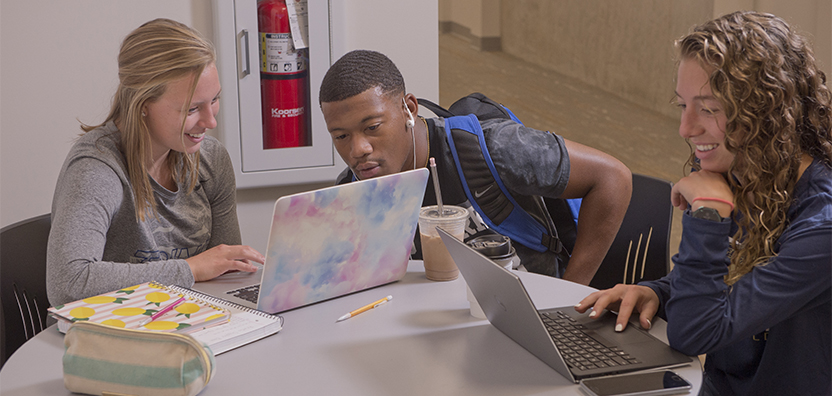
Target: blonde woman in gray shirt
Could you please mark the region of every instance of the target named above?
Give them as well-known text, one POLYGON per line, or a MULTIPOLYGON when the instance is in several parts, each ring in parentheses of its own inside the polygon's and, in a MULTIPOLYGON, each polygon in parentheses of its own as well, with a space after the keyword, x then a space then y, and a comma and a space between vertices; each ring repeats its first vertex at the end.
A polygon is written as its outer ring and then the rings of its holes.
POLYGON ((264 262, 262 254, 247 246, 242 246, 236 210, 234 173, 225 147, 204 132, 215 127, 221 89, 217 72, 213 45, 187 26, 167 19, 157 19, 144 24, 125 37, 118 58, 120 82, 109 115, 101 125, 82 125, 85 132, 74 144, 61 170, 52 203, 52 223, 47 256, 47 287, 50 304, 57 305, 152 280, 189 287, 196 281, 209 280, 229 271, 256 271, 251 262, 264 262))

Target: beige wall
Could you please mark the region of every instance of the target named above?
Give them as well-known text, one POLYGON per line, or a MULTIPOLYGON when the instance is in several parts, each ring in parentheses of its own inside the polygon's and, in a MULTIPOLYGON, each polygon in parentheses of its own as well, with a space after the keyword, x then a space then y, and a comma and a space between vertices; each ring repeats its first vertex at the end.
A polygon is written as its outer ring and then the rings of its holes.
POLYGON ((774 14, 783 18, 794 28, 808 37, 812 41, 815 55, 827 77, 828 83, 832 77, 832 0, 791 0, 787 1, 777 0, 756 0, 751 9, 774 14))
POLYGON ((669 104, 674 89, 673 82, 675 71, 672 42, 695 24, 710 19, 713 13, 712 0, 674 1, 657 0, 629 1, 590 0, 586 1, 557 0, 517 0, 503 3, 502 30, 503 51, 530 62, 583 81, 623 98, 667 115, 675 115, 677 111, 669 104))
POLYGON ((440 19, 444 26, 454 26, 456 30, 444 29, 465 36, 478 48, 485 36, 494 41, 497 33, 502 51, 540 66, 580 80, 665 115, 676 117, 677 111, 669 104, 674 89, 675 63, 673 40, 685 34, 694 25, 735 10, 750 9, 772 13, 786 19, 793 27, 807 35, 813 42, 816 57, 825 73, 832 79, 832 0, 695 0, 689 1, 641 0, 614 1, 610 0, 510 0, 440 0, 440 19), (500 21, 487 18, 494 15, 493 7, 500 7, 500 21))
POLYGON ((500 50, 501 22, 501 0, 439 0, 439 11, 440 29, 444 32, 452 32, 465 37, 475 46, 482 50, 493 51, 500 50))
POLYGON ((714 0, 714 18, 736 10, 755 10, 774 14, 784 19, 795 29, 808 37, 812 42, 816 57, 822 69, 828 77, 832 76, 832 0, 792 0, 788 1, 776 0, 714 0))

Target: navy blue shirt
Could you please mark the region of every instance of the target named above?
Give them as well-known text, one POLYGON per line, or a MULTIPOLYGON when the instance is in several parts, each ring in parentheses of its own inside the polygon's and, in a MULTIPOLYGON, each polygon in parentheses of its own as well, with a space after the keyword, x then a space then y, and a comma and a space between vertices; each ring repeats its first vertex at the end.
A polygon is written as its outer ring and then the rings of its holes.
POLYGON ((764 265, 756 267, 730 287, 724 283, 723 276, 727 274, 729 238, 737 228, 736 224, 727 219, 720 223, 684 215, 682 238, 678 254, 672 258, 675 266, 672 272, 662 280, 640 283, 652 288, 662 301, 659 314, 668 321, 668 339, 671 346, 688 355, 706 354, 705 373, 723 395, 832 395, 832 232, 832 168, 815 160, 807 169, 795 186, 793 203, 787 213, 789 224, 777 241, 775 248, 777 255, 764 265))

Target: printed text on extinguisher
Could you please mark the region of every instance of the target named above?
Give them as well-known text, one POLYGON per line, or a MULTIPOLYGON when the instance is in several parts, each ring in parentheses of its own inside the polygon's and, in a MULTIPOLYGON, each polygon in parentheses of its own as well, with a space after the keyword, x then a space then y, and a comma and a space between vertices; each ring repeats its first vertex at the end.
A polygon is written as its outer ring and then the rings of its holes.
POLYGON ((304 107, 297 107, 299 108, 285 109, 271 108, 271 118, 278 118, 297 117, 303 115, 305 111, 304 107))

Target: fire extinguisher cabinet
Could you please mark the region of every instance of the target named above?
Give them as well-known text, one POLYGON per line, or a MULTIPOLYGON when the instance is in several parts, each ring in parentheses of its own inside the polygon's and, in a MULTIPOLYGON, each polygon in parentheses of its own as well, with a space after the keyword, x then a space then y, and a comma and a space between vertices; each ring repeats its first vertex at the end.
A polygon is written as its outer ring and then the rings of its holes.
MULTIPOLYGON (((306 110, 309 129, 304 143, 302 133, 297 142, 277 148, 268 148, 268 129, 264 128, 264 101, 261 90, 264 81, 260 56, 260 29, 258 25, 258 0, 213 0, 213 35, 218 55, 217 65, 223 90, 216 132, 227 148, 234 166, 238 188, 245 188, 318 183, 334 183, 337 176, 346 166, 333 147, 318 101, 318 94, 323 77, 331 64, 349 50, 361 48, 377 50, 389 56, 397 65, 407 80, 408 91, 422 98, 439 102, 438 63, 438 2, 434 0, 414 2, 410 0, 308 0, 308 64, 300 66, 307 68, 309 106, 306 110)), ((287 110, 267 108, 267 113, 286 114, 287 110)), ((290 106, 288 113, 299 113, 290 106)), ((429 116, 424 109, 419 114, 429 116)))
POLYGON ((237 188, 246 188, 311 183, 333 181, 345 165, 334 149, 319 107, 317 88, 330 65, 329 4, 328 0, 307 0, 309 26, 308 49, 296 50, 289 39, 289 23, 284 0, 213 0, 214 40, 218 55, 217 64, 223 91, 217 132, 228 150, 235 168, 237 188), (264 49, 273 53, 263 54, 264 49))
POLYGON ((307 146, 309 142, 309 123, 310 105, 309 96, 308 51, 304 48, 295 48, 289 20, 289 11, 285 0, 258 0, 259 71, 260 75, 263 129, 263 149, 267 149, 307 146))

